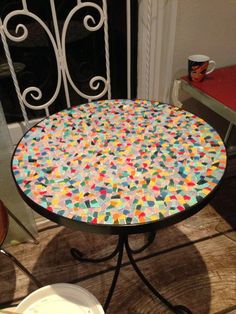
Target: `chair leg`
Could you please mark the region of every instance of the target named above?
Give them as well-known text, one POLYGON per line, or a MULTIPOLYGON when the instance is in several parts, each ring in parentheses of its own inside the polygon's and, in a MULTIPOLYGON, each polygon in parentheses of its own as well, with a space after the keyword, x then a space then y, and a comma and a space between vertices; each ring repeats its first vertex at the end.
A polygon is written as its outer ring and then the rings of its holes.
POLYGON ((233 125, 233 123, 230 123, 226 132, 225 139, 224 137, 224 142, 226 145, 229 138, 232 131, 233 125))
POLYGON ((39 244, 39 242, 34 236, 20 221, 8 208, 8 213, 11 218, 14 219, 17 224, 32 238, 35 244, 39 244))
POLYGON ((1 253, 6 256, 22 271, 38 288, 42 287, 42 284, 27 270, 16 258, 7 251, 6 250, 1 248, 0 250, 0 254, 1 253))

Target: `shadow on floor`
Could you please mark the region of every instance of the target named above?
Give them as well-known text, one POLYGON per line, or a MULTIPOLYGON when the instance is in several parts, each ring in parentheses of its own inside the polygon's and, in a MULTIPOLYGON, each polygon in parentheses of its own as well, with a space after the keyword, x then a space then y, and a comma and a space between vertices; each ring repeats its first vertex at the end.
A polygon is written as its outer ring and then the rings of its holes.
MULTIPOLYGON (((199 313, 199 305, 201 305, 201 314, 209 313, 209 307, 211 296, 211 292, 210 283, 206 266, 200 254, 194 245, 190 245, 181 247, 183 243, 189 243, 188 237, 175 227, 173 226, 159 232, 154 243, 143 252, 137 256, 140 267, 153 285, 158 288, 163 295, 175 304, 182 304, 192 309, 193 313, 199 313), (191 291, 191 299, 189 296, 189 291, 191 291)), ((33 272, 44 285, 60 282, 77 282, 96 296, 100 303, 103 304, 107 295, 112 280, 114 269, 115 259, 99 264, 80 263, 74 260, 70 253, 70 248, 75 247, 79 247, 81 251, 88 253, 89 257, 101 256, 109 254, 113 250, 116 243, 116 236, 99 235, 70 230, 63 228, 60 232, 49 241, 45 246, 38 257, 33 269, 33 272)), ((127 260, 127 256, 124 255, 124 263, 119 278, 116 289, 109 308, 108 313, 170 313, 163 305, 152 296, 151 292, 146 289, 127 260)), ((144 240, 144 235, 136 235, 131 238, 131 244, 136 247, 141 246, 144 240)), ((34 285, 29 285, 29 291, 32 291, 34 285)), ((43 244, 41 239, 40 243, 43 244)))

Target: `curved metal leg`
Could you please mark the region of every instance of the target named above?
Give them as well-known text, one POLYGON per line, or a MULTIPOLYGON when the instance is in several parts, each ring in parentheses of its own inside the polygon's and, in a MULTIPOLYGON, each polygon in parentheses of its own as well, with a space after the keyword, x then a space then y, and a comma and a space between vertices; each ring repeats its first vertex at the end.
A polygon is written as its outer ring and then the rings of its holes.
POLYGON ((189 309, 184 306, 180 305, 174 306, 155 289, 143 274, 137 265, 134 259, 132 254, 132 250, 131 250, 128 242, 128 238, 126 238, 125 243, 126 250, 128 255, 128 257, 134 269, 140 278, 153 294, 161 300, 161 302, 165 304, 173 313, 178 314, 186 313, 188 314, 192 314, 192 313, 189 309))
POLYGON ((107 297, 103 307, 105 312, 107 310, 111 300, 114 290, 116 286, 117 281, 119 274, 121 266, 121 264, 123 256, 124 243, 127 236, 121 236, 120 234, 118 244, 118 258, 116 266, 115 271, 110 289, 107 297))
POLYGON ((104 257, 100 258, 90 258, 82 257, 85 255, 77 249, 73 248, 71 249, 71 253, 73 257, 77 260, 81 262, 98 263, 106 261, 112 258, 118 254, 119 250, 119 240, 117 244, 117 245, 114 251, 110 254, 104 257))
POLYGON ((128 242, 128 234, 123 235, 119 235, 118 243, 114 251, 109 255, 102 258, 93 259, 91 258, 84 258, 82 253, 79 250, 72 248, 71 251, 72 256, 82 262, 89 262, 93 263, 102 262, 110 259, 118 254, 117 264, 116 264, 113 278, 110 289, 103 307, 105 312, 108 308, 112 298, 117 282, 121 267, 122 263, 123 254, 124 246, 126 247, 127 254, 130 262, 136 272, 140 278, 149 289, 162 303, 166 305, 166 307, 170 309, 172 313, 179 314, 192 314, 191 310, 186 307, 182 305, 173 305, 157 291, 147 279, 141 271, 134 260, 133 255, 140 252, 150 245, 154 240, 157 232, 151 232, 148 237, 148 241, 143 246, 138 249, 134 250, 131 249, 128 242))
POLYGON ((27 270, 15 257, 5 250, 4 249, 0 249, 0 253, 1 253, 9 258, 23 273, 25 273, 26 277, 27 275, 28 277, 38 288, 42 287, 42 284, 27 270))
POLYGON ((136 254, 140 253, 144 250, 150 245, 152 244, 155 239, 156 235, 156 232, 151 232, 148 234, 147 241, 142 247, 141 247, 137 249, 131 249, 130 247, 130 251, 133 253, 131 254, 136 254))

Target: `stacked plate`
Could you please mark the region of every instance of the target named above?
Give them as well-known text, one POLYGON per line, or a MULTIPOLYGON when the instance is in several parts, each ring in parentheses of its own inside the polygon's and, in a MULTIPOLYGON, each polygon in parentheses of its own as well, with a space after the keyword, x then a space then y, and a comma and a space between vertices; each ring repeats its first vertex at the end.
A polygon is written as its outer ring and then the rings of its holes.
POLYGON ((95 297, 89 292, 85 289, 76 285, 63 283, 54 284, 43 287, 35 291, 28 296, 19 304, 15 310, 16 313, 31 314, 43 314, 52 313, 63 314, 67 313, 74 314, 103 314, 105 313, 101 305, 95 297))

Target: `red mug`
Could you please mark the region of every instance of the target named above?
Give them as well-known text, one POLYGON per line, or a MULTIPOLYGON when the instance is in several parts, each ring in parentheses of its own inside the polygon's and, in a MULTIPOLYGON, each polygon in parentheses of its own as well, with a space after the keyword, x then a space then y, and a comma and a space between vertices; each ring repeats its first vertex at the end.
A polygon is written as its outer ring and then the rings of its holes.
POLYGON ((203 81, 206 75, 210 73, 214 70, 216 66, 216 62, 210 59, 208 56, 204 55, 193 55, 188 57, 188 72, 189 80, 192 81, 199 82, 203 81), (211 63, 212 67, 211 69, 207 71, 208 67, 211 63))

